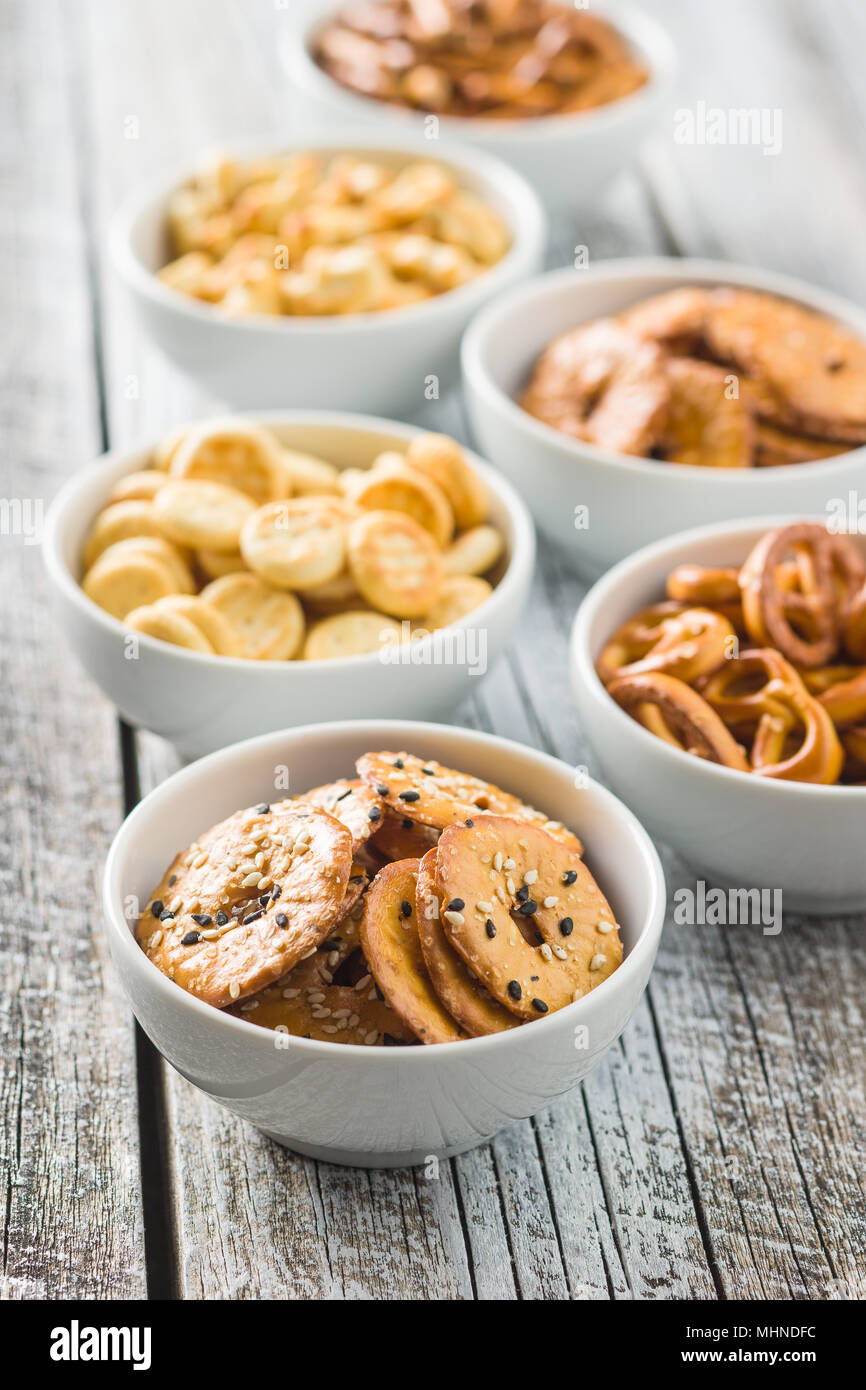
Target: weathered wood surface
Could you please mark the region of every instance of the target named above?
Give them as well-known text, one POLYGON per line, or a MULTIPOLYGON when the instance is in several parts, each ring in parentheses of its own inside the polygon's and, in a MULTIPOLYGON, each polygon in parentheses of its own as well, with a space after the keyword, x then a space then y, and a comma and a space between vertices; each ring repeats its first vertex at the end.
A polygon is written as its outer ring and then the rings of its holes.
MULTIPOLYGON (((612 1298, 852 1296, 866 1245, 862 1168, 864 1099, 862 922, 788 920, 777 938, 749 928, 668 927, 651 987, 620 1043, 574 1096, 427 1177, 422 1171, 371 1173, 334 1168, 290 1155, 213 1105, 140 1046, 150 1291, 188 1298, 612 1298)), ((854 0, 837 0, 830 17, 799 0, 731 1, 655 0, 651 7, 676 33, 685 61, 670 116, 637 172, 622 179, 579 226, 558 226, 550 264, 567 263, 579 241, 593 259, 620 254, 710 254, 783 269, 866 299, 866 271, 854 231, 866 213, 860 86, 855 68, 866 26, 854 0), (680 146, 673 141, 674 109, 698 102, 783 109, 783 152, 680 146)), ((302 119, 275 59, 281 6, 89 0, 67 24, 78 95, 75 152, 54 146, 52 162, 81 168, 83 205, 91 214, 102 349, 98 380, 83 354, 36 379, 45 396, 66 390, 78 411, 102 387, 109 440, 119 446, 214 407, 153 353, 132 322, 101 255, 106 215, 139 178, 221 139, 275 129, 295 134, 302 119)), ((457 718, 542 747, 575 764, 593 764, 573 714, 566 672, 567 631, 583 589, 553 555, 542 555, 530 610, 510 651, 457 718)), ((59 703, 50 653, 20 676, 36 707, 51 698, 58 750, 42 742, 39 767, 68 766, 70 795, 39 803, 57 837, 75 833, 77 860, 96 869, 117 809, 115 748, 100 701, 59 703), (79 794, 101 809, 99 832, 85 848, 71 805, 79 794)), ((138 1207, 116 1193, 81 1222, 100 1269, 117 1260, 117 1248, 140 1249, 138 1207)), ((78 1066, 110 1053, 113 1068, 132 1065, 128 1022, 119 1002, 103 999, 78 1066)), ((145 791, 177 764, 163 743, 139 734, 127 778, 127 795, 145 791)), ((454 398, 429 407, 424 423, 465 436, 460 402, 454 398)), ((46 1289, 56 1271, 37 1245, 25 1269, 33 1290, 46 1289)), ((53 901, 68 914, 78 896, 57 870, 48 880, 53 901)), ((56 209, 54 235, 79 226, 77 207, 56 209)), ((59 1247, 86 1238, 61 1210, 59 1247)), ((136 1159, 132 1143, 104 1181, 129 1187, 117 1174, 136 1159)), ((83 1269, 72 1267, 66 1287, 98 1292, 83 1269)), ((122 1114, 94 1109, 94 1129, 126 1122, 122 1114)), ((24 388, 20 364, 7 399, 18 413, 24 388)), ((670 887, 687 886, 685 870, 667 858, 670 887)), ((34 773, 17 726, 17 764, 34 773)), ((63 669, 63 692, 80 689, 84 679, 63 669)), ((62 1004, 65 1029, 81 1002, 77 995, 62 1004)), ((46 1099, 36 1095, 33 1124, 46 1123, 46 1099)), ((41 88, 53 73, 50 63, 30 79, 41 88)))

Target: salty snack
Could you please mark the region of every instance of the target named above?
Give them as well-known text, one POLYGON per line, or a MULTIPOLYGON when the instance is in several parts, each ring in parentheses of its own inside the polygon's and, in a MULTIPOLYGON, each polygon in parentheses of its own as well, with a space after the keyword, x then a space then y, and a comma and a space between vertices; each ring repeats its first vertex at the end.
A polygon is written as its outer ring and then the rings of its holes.
POLYGON ((174 859, 140 915, 135 936, 153 964, 181 987, 213 1005, 263 1027, 323 1041, 379 1046, 448 1042, 509 1030, 563 1007, 603 982, 622 962, 622 947, 614 914, 585 865, 578 836, 507 792, 470 775, 403 753, 369 752, 357 760, 358 777, 339 779, 292 798, 240 810, 205 833, 174 859), (375 779, 377 768, 430 768, 440 787, 415 813, 440 825, 401 817, 391 809, 391 789, 375 779), (472 817, 455 817, 465 794, 473 795, 472 817))
POLYGON ((473 612, 489 598, 506 543, 490 520, 488 491, 457 442, 440 435, 417 435, 402 454, 394 450, 378 455, 369 467, 339 469, 328 461, 284 448, 271 429, 230 416, 173 431, 153 452, 150 468, 140 469, 117 482, 84 541, 82 589, 92 600, 135 632, 199 653, 271 661, 348 658, 384 650, 451 625, 473 612))
POLYGON ((853 540, 813 522, 798 522, 765 533, 740 567, 680 565, 667 576, 667 599, 640 612, 620 626, 602 650, 596 668, 612 699, 648 730, 674 746, 722 766, 775 779, 825 784, 866 782, 866 672, 862 625, 866 587, 866 566, 853 540))
POLYGON ((316 35, 314 54, 319 65, 342 85, 383 102, 449 116, 519 120, 588 110, 625 97, 646 83, 649 75, 613 25, 581 8, 572 9, 544 0, 361 0, 353 0, 316 35))
POLYGON ((579 325, 552 342, 539 357, 520 400, 524 409, 556 430, 615 452, 677 464, 718 468, 774 467, 828 458, 866 442, 866 344, 851 331, 814 310, 772 294, 729 288, 682 287, 644 299, 619 314, 579 325))
MULTIPOLYGON (((382 312, 423 302, 478 278, 507 254, 511 237, 497 214, 479 196, 461 186, 452 170, 434 160, 410 159, 398 167, 390 160, 309 151, 245 162, 216 154, 205 159, 193 178, 169 197, 167 223, 172 259, 157 273, 164 284, 227 315, 324 316, 382 312)), ((233 471, 232 460, 220 459, 211 444, 207 450, 220 470, 233 471)), ((257 501, 268 500, 267 477, 262 477, 257 501)))

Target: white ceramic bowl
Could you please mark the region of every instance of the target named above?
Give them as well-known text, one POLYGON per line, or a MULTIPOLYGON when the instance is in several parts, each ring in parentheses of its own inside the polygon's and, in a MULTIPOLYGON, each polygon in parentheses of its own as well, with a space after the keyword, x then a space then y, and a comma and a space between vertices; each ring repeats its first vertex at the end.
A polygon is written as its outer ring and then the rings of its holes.
POLYGON ((116 836, 104 873, 104 905, 112 954, 135 1015, 157 1048, 181 1074, 216 1100, 291 1148, 332 1162, 392 1167, 449 1155, 479 1144, 508 1124, 532 1114, 575 1086, 620 1034, 646 986, 661 935, 665 904, 664 880, 657 854, 640 824, 608 791, 594 784, 575 789, 573 769, 547 755, 487 734, 419 722, 351 721, 272 734, 216 753, 166 780, 131 813, 116 836), (144 902, 178 848, 235 809, 267 798, 274 787, 274 765, 288 765, 291 793, 350 773, 358 754, 377 747, 405 748, 495 781, 575 827, 586 844, 586 861, 610 901, 623 935, 626 958, 619 969, 581 1001, 524 1028, 469 1041, 408 1049, 379 1049, 278 1036, 217 1010, 178 988, 152 965, 134 941, 129 901, 144 902))
POLYGON ((408 131, 363 139, 355 134, 268 142, 261 140, 225 145, 226 151, 242 159, 306 148, 329 153, 351 152, 400 167, 411 159, 435 157, 455 172, 461 184, 477 193, 499 214, 511 233, 513 244, 503 259, 471 283, 416 305, 380 313, 317 317, 253 315, 232 318, 163 284, 153 273, 168 261, 165 219, 168 195, 191 175, 189 166, 136 191, 115 214, 110 231, 111 256, 146 331, 172 362, 211 393, 237 408, 296 406, 401 414, 423 407, 430 378, 438 377, 443 390, 456 372, 459 337, 474 314, 497 294, 540 269, 546 241, 545 217, 532 189, 507 165, 471 149, 443 151, 408 131))
MULTIPOLYGON (((55 498, 46 517, 44 555, 58 600, 62 631, 84 667, 129 722, 163 735, 186 757, 196 757, 244 738, 312 720, 374 716, 440 717, 469 695, 507 643, 527 599, 534 565, 535 543, 531 518, 511 486, 473 454, 468 456, 489 487, 491 518, 506 537, 506 556, 493 594, 475 611, 447 629, 399 649, 407 664, 386 664, 380 653, 327 661, 262 662, 199 654, 140 635, 137 659, 128 659, 128 636, 122 624, 89 600, 80 588, 80 554, 91 524, 117 479, 145 465, 152 445, 109 454, 74 475, 55 498)), ((383 450, 404 447, 420 431, 414 427, 364 416, 295 412, 256 415, 288 446, 328 459, 340 466, 366 466, 383 450)))
MULTIPOLYGON (((599 193, 630 161, 659 118, 672 91, 676 68, 676 53, 666 31, 643 8, 608 1, 592 11, 611 21, 624 34, 651 74, 643 88, 620 100, 586 112, 515 121, 484 118, 439 117, 439 128, 444 138, 461 140, 507 161, 533 184, 547 204, 588 210, 599 193)), ((353 128, 388 125, 423 130, 429 117, 424 113, 405 110, 349 90, 320 68, 311 54, 315 35, 340 7, 317 0, 298 0, 285 30, 281 52, 290 83, 305 99, 305 113, 324 121, 351 122, 353 128)))
POLYGON ((642 298, 683 284, 747 286, 797 300, 842 322, 866 340, 866 314, 851 303, 790 277, 722 262, 667 258, 605 260, 586 270, 561 270, 544 275, 498 299, 473 322, 463 341, 463 367, 469 415, 480 449, 513 481, 529 503, 539 527, 566 550, 575 568, 594 576, 647 543, 709 521, 756 517, 781 508, 806 514, 823 513, 830 499, 846 497, 849 489, 861 486, 866 449, 855 449, 825 461, 761 469, 727 470, 669 464, 618 455, 568 437, 524 412, 514 399, 526 383, 538 356, 553 338, 582 322, 620 310, 642 298), (574 511, 579 507, 588 508, 588 526, 577 530, 574 511))
MULTIPOLYGON (((610 784, 658 838, 670 844, 691 866, 725 888, 781 889, 785 910, 827 913, 863 912, 866 901, 866 856, 863 851, 866 822, 866 789, 853 786, 824 786, 762 778, 715 765, 668 745, 637 723, 610 698, 595 671, 595 660, 617 627, 640 609, 664 597, 666 576, 676 565, 688 562, 707 566, 740 564, 765 531, 803 517, 779 516, 694 529, 648 547, 611 570, 590 591, 578 610, 572 633, 570 657, 571 679, 581 721, 610 784)), ((854 538, 866 557, 866 536, 854 538)))

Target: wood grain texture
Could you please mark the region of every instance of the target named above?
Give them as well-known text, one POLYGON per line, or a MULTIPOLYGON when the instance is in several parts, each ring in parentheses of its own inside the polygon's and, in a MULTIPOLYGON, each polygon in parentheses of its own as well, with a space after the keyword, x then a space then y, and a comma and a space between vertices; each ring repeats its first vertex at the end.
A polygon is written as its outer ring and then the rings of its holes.
MULTIPOLYGON (((3 788, 4 832, 0 838, 0 956, 0 1091, 3 1246, 0 1294, 4 1299, 143 1297, 145 1290, 137 1135, 135 1053, 130 1016, 109 967, 102 925, 100 869, 122 809, 114 714, 66 654, 51 615, 38 545, 26 544, 5 506, 0 551, 0 644, 3 696, 0 702, 0 782, 3 788)), ((0 54, 0 318, 4 321, 0 490, 5 502, 43 504, 70 470, 100 450, 98 400, 85 238, 80 212, 77 157, 72 138, 71 70, 63 49, 60 4, 7 5, 0 54)))
MULTIPOLYGON (((763 937, 753 929, 683 928, 669 921, 652 986, 622 1038, 576 1094, 437 1172, 368 1173, 331 1167, 289 1154, 222 1111, 169 1070, 157 1072, 175 1293, 187 1298, 565 1299, 851 1296, 864 1262, 863 1010, 864 952, 861 922, 788 920, 780 937, 763 937)), ((861 133, 851 133, 863 101, 854 61, 863 17, 845 0, 826 23, 802 0, 731 1, 653 0, 649 7, 676 32, 684 61, 678 90, 639 175, 625 175, 580 223, 565 219, 555 227, 550 264, 568 264, 581 244, 591 257, 676 251, 773 265, 857 296, 866 293, 860 245, 839 228, 861 226, 866 205, 861 133), (704 100, 708 105, 778 107, 784 112, 782 152, 681 146, 673 140, 674 110, 704 100)), ((275 57, 280 7, 159 1, 91 0, 74 38, 84 74, 81 149, 101 255, 106 215, 139 178, 221 139, 276 127, 296 135, 304 125, 275 57)), ((583 587, 553 550, 543 544, 528 617, 515 630, 513 646, 455 720, 541 746, 575 766, 594 765, 576 722, 567 675, 567 636, 583 587)), ((123 444, 215 407, 149 349, 100 259, 99 281, 107 422, 112 443, 123 444)), ((140 786, 144 792, 177 764, 158 739, 137 737, 140 786)), ((455 397, 427 406, 422 423, 466 437, 461 404, 455 397)), ((53 386, 85 400, 94 389, 84 362, 53 386)), ((669 887, 688 886, 694 878, 668 854, 669 887)), ((33 697, 44 701, 51 673, 40 670, 33 697)), ((69 752, 75 778, 92 777, 69 752)))

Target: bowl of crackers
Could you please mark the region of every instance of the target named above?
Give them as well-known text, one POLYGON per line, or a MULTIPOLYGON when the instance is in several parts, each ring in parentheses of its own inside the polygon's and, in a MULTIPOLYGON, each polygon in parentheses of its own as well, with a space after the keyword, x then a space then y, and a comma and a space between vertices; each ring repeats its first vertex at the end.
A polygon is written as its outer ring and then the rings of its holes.
POLYGON ((545 535, 564 548, 575 567, 593 576, 649 542, 708 521, 755 517, 783 509, 809 515, 826 513, 859 486, 866 453, 866 314, 851 303, 790 277, 721 262, 657 258, 613 260, 584 269, 555 271, 502 297, 475 320, 464 339, 463 363, 470 418, 480 447, 521 489, 545 535))
POLYGON ((110 233, 111 256, 144 328, 174 365, 233 408, 270 408, 274 403, 395 415, 438 397, 456 371, 459 338, 470 319, 490 298, 540 269, 546 238, 545 216, 532 189, 507 165, 471 149, 446 151, 409 132, 371 138, 321 136, 299 144, 250 141, 203 154, 196 163, 135 191, 114 217, 110 233))
POLYGON ((672 845, 694 869, 730 892, 778 894, 785 909, 810 913, 861 912, 866 893, 862 832, 866 809, 866 538, 855 530, 850 535, 820 518, 778 516, 698 528, 647 547, 599 579, 578 610, 571 641, 571 675, 579 715, 611 785, 658 837, 672 845))
POLYGON ((503 158, 532 183, 550 206, 588 207, 601 190, 627 165, 661 113, 672 89, 677 55, 665 30, 644 8, 613 2, 589 8, 563 0, 423 0, 355 0, 328 6, 300 1, 287 26, 281 53, 293 88, 303 93, 308 109, 325 121, 437 131, 503 158))
POLYGON ((183 426, 149 446, 107 455, 69 480, 49 508, 43 546, 65 636, 80 661, 129 722, 167 737, 185 757, 196 757, 248 736, 316 719, 387 714, 426 717, 445 714, 470 694, 508 641, 528 596, 535 555, 533 524, 520 498, 501 476, 453 440, 406 425, 348 414, 288 413, 218 418, 183 426))
POLYGON ((548 755, 491 735, 426 722, 355 719, 273 733, 212 754, 169 778, 135 808, 117 834, 104 871, 104 906, 112 955, 135 1015, 162 1055, 192 1083, 282 1144, 326 1161, 375 1167, 431 1162, 472 1147, 572 1090, 621 1033, 646 986, 660 939, 665 907, 664 879, 654 846, 632 814, 609 792, 548 755))

